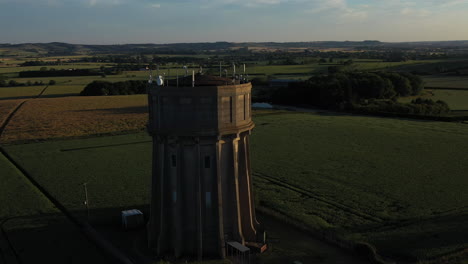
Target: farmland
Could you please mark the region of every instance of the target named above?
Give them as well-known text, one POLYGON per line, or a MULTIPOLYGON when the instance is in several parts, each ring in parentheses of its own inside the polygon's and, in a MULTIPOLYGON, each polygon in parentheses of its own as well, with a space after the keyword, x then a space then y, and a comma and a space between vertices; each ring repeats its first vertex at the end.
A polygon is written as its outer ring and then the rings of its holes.
POLYGON ((0 87, 0 100, 9 99, 21 99, 30 98, 38 96, 40 92, 44 89, 44 86, 23 86, 19 87, 0 87))
POLYGON ((428 76, 423 78, 426 84, 426 86, 431 87, 453 88, 463 88, 468 89, 468 77, 464 76, 446 76, 435 75, 431 76, 428 76))
MULTIPOLYGON (((85 97, 42 98, 28 101, 17 112, 4 131, 0 142, 4 143, 14 141, 38 140, 52 138, 77 137, 91 135, 113 133, 120 133, 123 131, 134 131, 144 129, 147 122, 147 100, 145 95, 136 95, 134 96, 85 97)), ((2 101, 5 102, 12 102, 7 105, 15 103, 10 101, 2 101)), ((1 100, 0 105, 4 105, 1 100)))
MULTIPOLYGON (((468 199, 465 187, 467 183, 465 173, 468 162, 464 154, 468 140, 468 126, 462 124, 414 121, 328 114, 324 113, 312 114, 289 112, 260 112, 255 116, 256 128, 252 136, 252 163, 258 204, 276 211, 315 230, 325 230, 351 240, 373 242, 381 254, 412 259, 421 259, 437 257, 466 247, 466 207, 468 199), (411 234, 412 239, 408 240, 407 234, 411 234)), ((113 208, 141 207, 148 203, 151 147, 150 138, 144 133, 136 134, 7 146, 7 151, 40 183, 68 208, 77 211, 83 210, 80 184, 89 181, 90 203, 96 215, 113 208)))
MULTIPOLYGON (((341 241, 366 242, 376 247, 378 253, 395 260, 413 262, 453 255, 446 263, 467 263, 455 256, 468 247, 468 215, 467 170, 468 128, 467 124, 356 116, 325 111, 296 112, 267 110, 254 112, 256 127, 251 136, 252 165, 257 207, 263 212, 270 212, 284 223, 291 223, 320 236, 331 237, 341 241)), ((19 71, 40 70, 40 66, 16 67, 34 53, 26 53, 1 60, 0 74, 19 83, 56 80, 56 85, 0 87, 0 127, 16 106, 23 103, 2 132, 0 142, 17 163, 76 217, 86 220, 82 183, 87 182, 92 223, 117 225, 121 209, 138 208, 147 213, 149 199, 149 183, 151 172, 151 138, 144 132, 147 119, 147 95, 85 97, 77 96, 86 85, 95 80, 109 81, 144 80, 149 76, 147 71, 125 71, 119 75, 28 78, 17 78, 19 71)), ((15 248, 22 250, 23 263, 34 263, 33 255, 58 247, 62 253, 55 262, 72 255, 71 247, 83 247, 86 253, 80 261, 86 264, 96 254, 97 261, 102 259, 75 228, 4 156, 0 155, 0 201, 14 201, 0 208, 0 218, 26 216, 9 222, 3 226, 11 236, 15 248), (63 241, 71 242, 66 236, 73 240, 69 247, 59 244, 63 241), (46 243, 39 237, 52 237, 46 243)), ((381 59, 355 59, 351 66, 342 66, 347 58, 319 63, 319 59, 298 56, 294 65, 282 65, 282 60, 245 61, 250 78, 258 77, 262 79, 287 78, 306 79, 315 74, 326 73, 331 65, 358 71, 388 70, 392 71, 425 72, 426 87, 468 88, 468 78, 461 76, 435 74, 440 71, 468 66, 466 60, 434 59, 388 62, 381 59)), ((349 263, 349 259, 333 256, 340 253, 326 247, 290 226, 284 227, 262 215, 270 229, 274 249, 261 257, 261 263, 287 263, 298 260, 308 263, 349 263)), ((419 96, 400 98, 400 102, 408 102, 418 97, 446 101, 452 109, 460 112, 468 110, 468 90, 427 89, 419 96)), ((102 67, 116 67, 117 63, 66 63, 49 67, 57 69, 98 69, 102 67)), ((183 73, 182 63, 168 63, 160 66, 159 74, 168 76, 183 73)), ((80 59, 89 55, 43 57, 44 61, 80 59)), ((176 57, 214 59, 209 54, 177 55, 169 54, 164 57, 176 57)), ((198 71, 198 65, 188 63, 190 70, 198 71)), ((231 73, 232 67, 225 61, 224 67, 231 73)), ((206 68, 210 71, 218 73, 218 67, 206 68)), ((225 55, 220 55, 215 60, 223 60, 225 55)))
POLYGON ((40 262, 55 263, 107 263, 107 261, 85 238, 72 223, 61 214, 46 197, 29 182, 23 174, 0 153, 0 200, 3 204, 0 208, 0 254, 2 263, 36 263, 40 262), (76 256, 76 250, 80 250, 80 254, 76 256), (60 242, 67 241, 67 243, 60 242))
POLYGON ((404 102, 408 102, 419 97, 427 99, 431 99, 435 101, 440 100, 445 101, 449 106, 451 110, 460 111, 464 111, 468 110, 468 90, 442 89, 426 89, 422 95, 423 96, 417 96, 402 98, 399 99, 399 101, 404 102))

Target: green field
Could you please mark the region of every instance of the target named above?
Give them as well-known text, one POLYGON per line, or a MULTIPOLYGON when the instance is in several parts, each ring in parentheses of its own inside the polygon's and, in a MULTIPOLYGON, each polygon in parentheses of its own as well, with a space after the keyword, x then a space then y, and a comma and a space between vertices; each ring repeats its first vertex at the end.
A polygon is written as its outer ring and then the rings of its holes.
POLYGON ((6 158, 5 156, 0 153, 0 201, 2 201, 2 206, 0 206, 0 219, 8 217, 14 217, 28 215, 32 215, 50 213, 56 213, 58 212, 50 202, 22 175, 20 171, 13 166, 6 158), (21 199, 17 199, 19 195, 21 195, 21 199))
POLYGON ((44 195, 36 188, 26 178, 14 165, 10 163, 4 155, 0 154, 0 203, 0 231, 0 263, 18 263, 32 264, 37 263, 109 263, 68 219, 64 217, 44 195), (20 255, 17 259, 14 252, 20 255), (81 254, 75 254, 78 249, 81 254))
MULTIPOLYGON (((467 247, 468 226, 464 225, 468 220, 468 197, 466 172, 468 168, 468 125, 460 124, 326 114, 310 114, 291 112, 263 112, 255 116, 256 127, 252 135, 252 161, 257 202, 260 206, 274 210, 294 220, 304 223, 311 229, 329 232, 337 236, 355 241, 365 241, 375 244, 380 254, 413 259, 422 259, 438 257, 467 247)), ((84 216, 82 183, 88 182, 91 209, 95 216, 105 214, 117 217, 121 208, 141 207, 148 204, 151 148, 150 138, 143 133, 139 134, 7 146, 7 151, 41 184, 45 187, 68 208, 75 210, 77 215, 84 216)))
POLYGON ((18 99, 29 98, 38 96, 45 86, 21 86, 17 87, 0 87, 0 100, 5 99, 18 99))
POLYGON ((433 101, 441 100, 447 103, 451 110, 460 111, 464 110, 467 111, 468 109, 468 90, 460 90, 430 89, 426 89, 421 96, 415 96, 411 97, 399 98, 399 102, 408 103, 414 99, 418 97, 435 100, 433 101))
POLYGON ((425 81, 425 85, 428 87, 433 87, 452 88, 463 88, 468 89, 468 77, 466 76, 440 76, 434 75, 432 76, 424 76, 423 79, 425 81))
POLYGON ((468 125, 459 124, 350 116, 320 115, 293 113, 286 113, 277 115, 265 115, 256 118, 257 127, 252 136, 252 165, 257 176, 257 196, 262 203, 296 219, 307 222, 310 226, 340 230, 346 236, 375 243, 379 251, 383 253, 421 258, 432 257, 468 246, 466 239, 468 228, 463 223, 467 221, 468 194, 466 190, 468 162, 465 152, 468 146, 468 125), (289 189, 277 188, 278 183, 289 189))
POLYGON ((151 149, 150 138, 144 134, 131 135, 50 142, 37 144, 14 145, 7 147, 9 153, 24 166, 29 173, 67 208, 74 210, 84 210, 83 201, 84 197, 82 184, 88 181, 88 186, 90 205, 92 209, 127 207, 138 205, 144 205, 148 203, 150 170, 151 166, 151 149), (49 166, 54 162, 58 166, 49 166))

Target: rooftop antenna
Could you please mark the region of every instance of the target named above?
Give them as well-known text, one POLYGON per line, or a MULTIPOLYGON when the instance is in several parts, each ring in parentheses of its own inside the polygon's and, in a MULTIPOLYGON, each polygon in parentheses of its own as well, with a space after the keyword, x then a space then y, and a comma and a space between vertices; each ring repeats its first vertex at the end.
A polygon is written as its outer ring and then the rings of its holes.
POLYGON ((228 76, 228 72, 227 69, 224 69, 225 74, 226 78, 226 86, 228 84, 227 81, 228 76))
POLYGON ((196 86, 195 85, 195 72, 193 69, 192 74, 192 87, 196 86))
POLYGON ((237 75, 236 74, 236 67, 234 62, 233 64, 233 76, 237 75))
POLYGON ((187 77, 188 73, 188 69, 187 66, 183 66, 183 67, 185 71, 185 73, 184 77, 187 77))
POLYGON ((85 195, 85 199, 84 204, 86 205, 87 213, 87 218, 89 222, 90 211, 89 210, 89 202, 88 198, 87 185, 88 183, 86 182, 82 184, 84 188, 85 195))
POLYGON ((168 73, 167 71, 168 75, 167 73, 167 79, 166 86, 169 86, 170 70, 170 68, 168 68, 168 73))
POLYGON ((246 66, 247 65, 243 64, 243 70, 244 76, 246 73, 246 66))
POLYGON ((145 68, 148 70, 149 70, 149 78, 148 83, 151 84, 153 83, 152 69, 148 67, 145 68))

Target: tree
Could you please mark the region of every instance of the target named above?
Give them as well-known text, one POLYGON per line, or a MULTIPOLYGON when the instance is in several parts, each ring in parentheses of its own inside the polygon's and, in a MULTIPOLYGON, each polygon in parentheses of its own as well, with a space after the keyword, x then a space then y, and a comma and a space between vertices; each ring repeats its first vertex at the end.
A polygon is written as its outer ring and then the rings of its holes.
POLYGON ((50 80, 49 83, 49 85, 55 85, 56 83, 56 81, 54 80, 50 80))

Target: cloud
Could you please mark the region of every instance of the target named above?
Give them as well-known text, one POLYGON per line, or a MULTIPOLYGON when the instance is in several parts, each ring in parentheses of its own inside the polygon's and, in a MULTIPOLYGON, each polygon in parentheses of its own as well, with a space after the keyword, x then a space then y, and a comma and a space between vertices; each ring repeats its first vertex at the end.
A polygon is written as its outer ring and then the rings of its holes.
POLYGON ((346 0, 328 0, 324 1, 313 1, 310 4, 311 8, 305 11, 306 13, 315 14, 320 14, 324 13, 329 14, 346 21, 362 21, 368 19, 368 11, 371 6, 369 5, 362 4, 355 7, 351 7, 346 0))
POLYGON ((454 0, 450 1, 446 1, 446 2, 441 4, 442 7, 450 7, 463 4, 468 4, 468 2, 465 0, 454 0))
POLYGON ((407 8, 403 8, 400 12, 400 14, 404 16, 417 17, 426 17, 432 15, 432 12, 426 9, 417 9, 411 8, 405 7, 407 8))

